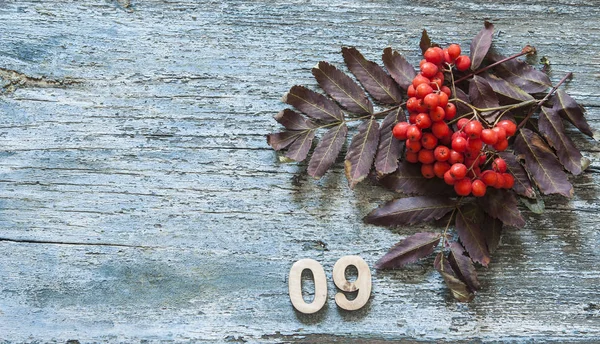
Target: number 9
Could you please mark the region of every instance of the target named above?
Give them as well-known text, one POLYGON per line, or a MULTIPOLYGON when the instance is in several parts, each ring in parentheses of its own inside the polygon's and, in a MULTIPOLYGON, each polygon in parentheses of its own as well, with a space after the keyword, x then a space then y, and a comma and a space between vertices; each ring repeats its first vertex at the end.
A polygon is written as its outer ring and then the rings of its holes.
POLYGON ((348 292, 358 291, 357 297, 353 300, 349 300, 344 294, 340 292, 335 295, 336 304, 343 309, 351 311, 359 309, 365 305, 368 302, 371 292, 372 283, 370 270, 366 262, 359 256, 354 255, 352 256, 345 256, 339 259, 335 264, 333 270, 333 279, 336 286, 343 291, 348 292), (354 282, 348 282, 345 276, 345 269, 351 265, 356 267, 358 273, 357 278, 354 282))

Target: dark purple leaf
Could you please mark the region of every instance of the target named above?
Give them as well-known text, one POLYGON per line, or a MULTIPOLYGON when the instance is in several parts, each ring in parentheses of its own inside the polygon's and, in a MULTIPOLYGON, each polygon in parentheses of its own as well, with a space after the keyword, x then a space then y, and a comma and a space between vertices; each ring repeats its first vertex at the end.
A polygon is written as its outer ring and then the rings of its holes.
POLYGON ((574 175, 579 175, 582 171, 582 167, 581 162, 583 157, 580 152, 569 137, 566 134, 562 119, 556 110, 542 106, 542 110, 539 116, 538 125, 540 133, 545 137, 550 145, 555 149, 557 157, 563 166, 574 175))
POLYGON ((362 88, 347 75, 339 70, 334 66, 323 61, 311 70, 317 80, 321 88, 342 106, 351 112, 361 114, 369 114, 373 113, 373 105, 367 97, 362 88))
POLYGON ((553 97, 554 102, 553 109, 557 111, 562 116, 569 120, 576 127, 583 133, 591 137, 594 137, 594 134, 587 121, 584 114, 584 109, 577 104, 575 100, 562 90, 558 89, 553 97))
POLYGON ((297 139, 289 146, 285 155, 288 158, 297 161, 301 161, 305 159, 311 147, 315 134, 315 130, 307 130, 301 132, 297 139))
POLYGON ((354 188, 355 185, 364 179, 368 175, 374 160, 378 144, 379 134, 379 124, 373 117, 369 120, 364 122, 359 126, 357 134, 353 137, 345 159, 345 172, 350 188, 354 188))
POLYGON ((285 148, 291 144, 299 137, 305 133, 305 131, 284 131, 284 132, 269 134, 267 136, 267 142, 272 148, 276 150, 280 150, 285 148))
POLYGON ((517 206, 517 200, 512 192, 505 190, 488 188, 485 196, 481 198, 479 203, 485 211, 488 214, 492 217, 500 220, 507 225, 522 228, 526 223, 521 214, 517 206))
MULTIPOLYGON (((457 116, 461 116, 472 112, 471 108, 461 102, 456 102, 457 116)), ((469 97, 462 89, 458 88, 455 89, 455 90, 457 98, 465 102, 470 104, 471 102, 470 98, 469 97)))
MULTIPOLYGON (((498 99, 493 89, 490 85, 487 80, 482 77, 475 75, 470 82, 469 89, 469 96, 474 106, 481 109, 498 107, 499 103, 498 99)), ((499 111, 487 111, 481 113, 489 122, 493 122, 500 113, 499 111)))
MULTIPOLYGON (((551 81, 546 74, 534 68, 525 62, 517 59, 512 59, 494 67, 495 73, 498 76, 522 89, 523 90, 528 93, 538 93, 546 91, 551 85, 551 81)), ((496 62, 505 58, 500 55, 491 53, 487 56, 492 62, 496 62)))
POLYGON ((393 191, 410 195, 455 195, 453 188, 444 183, 441 179, 434 178, 432 179, 427 179, 422 175, 420 165, 405 161, 401 161, 398 165, 398 169, 394 172, 384 177, 379 181, 381 185, 393 191))
POLYGON ((293 106, 310 117, 316 119, 326 122, 332 122, 343 121, 343 112, 335 102, 321 94, 315 92, 302 86, 295 85, 291 88, 289 92, 284 95, 282 99, 283 102, 293 106))
POLYGON ((525 167, 540 190, 544 194, 552 194, 557 193, 569 198, 573 196, 574 191, 572 186, 568 180, 567 176, 557 158, 552 151, 540 136, 528 129, 522 128, 516 138, 514 144, 514 148, 520 158, 525 160, 525 167))
POLYGON ((430 38, 426 30, 423 30, 419 45, 422 52, 422 54, 424 54, 426 50, 432 46, 433 46, 430 38))
POLYGON ((509 104, 522 102, 534 100, 534 97, 529 94, 521 89, 517 86, 505 80, 490 74, 486 74, 485 78, 495 93, 507 101, 505 103, 509 104))
POLYGON ((440 241, 441 234, 437 233, 418 233, 405 238, 394 246, 380 259, 376 262, 375 267, 377 269, 392 269, 401 267, 407 264, 415 262, 422 258, 431 254, 440 241))
POLYGON ((387 104, 399 104, 402 99, 402 94, 394 80, 376 63, 365 59, 363 55, 356 49, 352 47, 342 47, 342 54, 349 69, 356 77, 371 96, 378 101, 387 104))
POLYGON ((287 129, 292 130, 304 130, 317 128, 315 124, 298 113, 290 109, 286 109, 276 114, 274 119, 281 124, 287 129))
POLYGON ((460 302, 470 302, 474 298, 474 294, 472 290, 467 286, 467 284, 460 280, 455 272, 450 265, 447 258, 444 257, 441 251, 436 257, 434 264, 435 269, 438 271, 444 280, 447 286, 450 290, 453 297, 460 302))
POLYGON ((390 47, 384 49, 382 57, 383 62, 388 71, 396 82, 405 90, 411 85, 413 80, 416 75, 416 72, 413 66, 401 55, 390 47))
POLYGON ((492 39, 494 28, 493 24, 492 24, 487 21, 484 22, 484 27, 473 39, 470 45, 470 51, 471 69, 475 70, 479 67, 490 48, 492 43, 492 39))
POLYGON ((479 211, 479 207, 472 205, 469 205, 459 208, 456 217, 455 228, 458 235, 473 261, 478 262, 484 266, 488 265, 490 261, 489 254, 482 231, 477 222, 473 220, 475 215, 472 213, 479 211))
POLYGON ((366 223, 386 226, 403 225, 426 222, 438 219, 455 208, 455 201, 449 198, 418 196, 393 200, 378 208, 370 212, 364 219, 366 223))
POLYGON ((500 220, 493 218, 486 214, 484 214, 484 219, 481 225, 486 244, 490 253, 494 253, 499 245, 501 236, 503 223, 500 220))
POLYGON ((345 123, 342 123, 328 130, 323 136, 314 151, 310 160, 307 172, 311 176, 315 178, 321 178, 332 165, 335 161, 345 141, 348 129, 345 123))
POLYGON ((528 175, 526 171, 517 158, 518 157, 511 152, 506 151, 502 152, 498 152, 497 155, 505 160, 507 167, 508 172, 513 175, 515 181, 514 185, 512 189, 518 194, 525 197, 531 198, 535 198, 536 195, 528 175))
POLYGON ((473 262, 470 257, 464 255, 465 249, 460 243, 456 242, 451 242, 450 247, 451 251, 448 257, 448 260, 455 273, 460 280, 464 282, 468 285, 470 289, 474 290, 478 290, 480 288, 480 284, 477 278, 477 274, 473 262))
POLYGON ((404 119, 404 112, 402 108, 399 109, 388 114, 383 121, 380 128, 379 139, 379 144, 375 160, 375 169, 379 177, 393 172, 398 168, 398 160, 400 156, 403 145, 403 142, 393 137, 392 130, 396 123, 404 119))

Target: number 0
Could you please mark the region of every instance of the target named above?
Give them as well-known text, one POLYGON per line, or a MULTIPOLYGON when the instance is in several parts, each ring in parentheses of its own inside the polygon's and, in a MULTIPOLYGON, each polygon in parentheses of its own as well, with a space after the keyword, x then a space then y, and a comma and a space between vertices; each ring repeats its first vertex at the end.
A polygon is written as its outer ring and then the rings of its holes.
POLYGON ((294 307, 299 311, 306 314, 311 314, 320 310, 325 304, 327 296, 327 287, 326 276, 322 266, 316 261, 312 259, 303 259, 294 263, 290 271, 289 278, 289 291, 290 299, 294 307), (314 299, 310 305, 304 301, 302 294, 301 278, 302 272, 306 269, 310 269, 313 275, 315 288, 314 299))
POLYGON ((342 293, 336 293, 335 298, 336 304, 340 307, 346 310, 356 310, 361 308, 368 302, 371 292, 372 283, 370 270, 366 262, 360 256, 344 256, 337 261, 333 269, 333 279, 336 286, 343 291, 348 292, 359 291, 356 299, 350 300, 342 293), (358 272, 357 279, 353 282, 348 282, 345 276, 345 269, 351 265, 355 266, 358 272))

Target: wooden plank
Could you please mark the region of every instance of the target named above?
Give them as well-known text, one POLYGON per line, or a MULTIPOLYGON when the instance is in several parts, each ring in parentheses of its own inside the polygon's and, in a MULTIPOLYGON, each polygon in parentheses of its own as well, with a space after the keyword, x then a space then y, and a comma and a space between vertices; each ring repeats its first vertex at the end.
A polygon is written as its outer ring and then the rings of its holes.
POLYGON ((343 68, 340 46, 356 46, 368 59, 379 60, 383 48, 390 44, 416 63, 419 59, 418 39, 424 27, 437 42, 467 44, 487 18, 500 30, 495 37, 496 46, 503 54, 518 51, 527 43, 551 60, 554 83, 571 70, 576 76, 565 88, 587 109, 591 127, 600 130, 600 97, 597 91, 600 63, 600 34, 595 3, 579 1, 467 2, 275 2, 110 1, 46 2, 11 0, 0 5, 0 76, 5 86, 0 101, 0 227, 0 245, 0 340, 58 342, 70 340, 122 342, 151 341, 362 342, 397 340, 600 341, 598 218, 599 146, 576 132, 572 137, 592 163, 587 172, 576 178, 576 197, 570 201, 551 197, 545 215, 525 214, 529 224, 524 230, 507 232, 488 269, 479 269, 483 288, 471 304, 455 304, 433 267, 431 259, 396 272, 373 272, 373 297, 364 309, 347 313, 334 306, 331 270, 341 256, 359 254, 370 266, 400 238, 428 227, 401 228, 396 231, 362 224, 361 217, 393 195, 364 183, 349 191, 339 164, 318 183, 304 177, 305 164, 281 164, 263 136, 280 128, 270 117, 284 107, 278 99, 295 83, 317 88, 309 69, 322 59, 343 68), (324 310, 311 316, 294 312, 287 293, 287 274, 294 260, 313 257, 325 267, 330 293, 324 310))

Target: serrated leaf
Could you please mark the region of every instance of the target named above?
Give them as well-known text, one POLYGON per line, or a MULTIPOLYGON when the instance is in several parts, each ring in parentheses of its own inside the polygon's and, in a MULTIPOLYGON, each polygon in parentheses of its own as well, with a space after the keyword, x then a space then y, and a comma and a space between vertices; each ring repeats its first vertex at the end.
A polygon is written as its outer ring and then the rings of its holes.
POLYGON ((284 132, 268 134, 267 137, 267 143, 274 149, 278 151, 285 148, 291 144, 306 131, 284 131, 284 132))
POLYGON ((505 100, 504 103, 509 104, 522 102, 527 101, 534 100, 534 97, 517 86, 503 79, 490 74, 484 76, 486 80, 492 88, 494 92, 505 100))
POLYGON ((441 234, 437 233, 418 233, 405 238, 394 246, 380 259, 376 262, 375 267, 377 269, 392 269, 401 267, 407 264, 415 262, 422 258, 431 254, 440 241, 441 234))
POLYGON ((311 121, 307 119, 300 114, 290 109, 284 109, 273 117, 277 122, 283 125, 286 129, 293 130, 304 130, 313 129, 317 126, 311 121))
POLYGON ((514 149, 525 161, 525 167, 540 190, 544 194, 553 194, 557 193, 569 198, 573 196, 574 190, 557 158, 552 151, 539 135, 526 128, 522 128, 516 138, 514 144, 514 149))
POLYGON ((548 142, 555 150, 560 163, 569 171, 575 175, 579 175, 582 171, 581 161, 583 157, 580 152, 569 137, 566 134, 562 119, 556 110, 542 106, 538 121, 538 127, 541 134, 546 138, 548 142))
POLYGON ((288 148, 285 156, 295 161, 303 161, 307 156, 312 144, 315 134, 315 130, 307 130, 302 132, 298 137, 288 148))
POLYGON ((313 152, 307 171, 309 175, 315 178, 321 178, 325 173, 334 163, 345 141, 348 129, 345 123, 342 123, 328 130, 323 136, 313 152))
POLYGON ((591 137, 594 137, 594 133, 590 127, 585 117, 584 113, 584 109, 577 104, 575 100, 562 90, 558 89, 553 97, 554 102, 553 109, 555 110, 562 116, 568 120, 583 133, 591 137))
POLYGON ((524 197, 519 197, 519 200, 531 211, 537 214, 543 214, 545 210, 545 203, 542 197, 540 197, 532 199, 524 197))
POLYGON ((460 280, 459 278, 453 270, 448 261, 443 255, 444 254, 440 252, 436 257, 434 264, 435 269, 438 271, 444 280, 447 286, 450 290, 453 297, 460 302, 470 302, 474 298, 474 294, 467 284, 460 280))
POLYGON ((398 167, 398 160, 400 156, 402 148, 404 144, 403 142, 393 137, 392 130, 395 125, 404 118, 404 112, 402 108, 397 109, 386 116, 381 125, 379 132, 379 143, 375 160, 375 168, 379 177, 396 171, 398 167))
POLYGON ((425 29, 422 31, 422 35, 420 41, 419 46, 422 52, 422 54, 424 54, 426 50, 432 46, 432 43, 430 38, 428 35, 427 31, 425 29))
POLYGON ((481 198, 479 203, 487 214, 494 218, 501 220, 504 224, 520 228, 524 226, 526 223, 522 216, 520 211, 517 206, 517 200, 513 193, 507 190, 488 188, 485 196, 481 198))
MULTIPOLYGON (((471 108, 461 102, 456 102, 455 104, 457 111, 457 116, 461 116, 472 112, 471 108)), ((459 88, 455 88, 455 92, 456 98, 457 98, 465 102, 470 104, 471 102, 470 98, 469 97, 463 90, 459 88)))
POLYGON ((478 290, 480 288, 480 284, 477 278, 477 274, 473 262, 470 257, 464 255, 465 249, 460 243, 456 242, 452 242, 450 245, 450 252, 448 256, 448 260, 455 273, 460 280, 464 282, 468 285, 470 289, 474 290, 478 290))
POLYGON ((315 92, 302 86, 296 85, 291 88, 289 92, 284 95, 282 99, 283 102, 293 106, 300 111, 310 117, 328 123, 340 121, 343 121, 344 116, 342 111, 335 102, 323 95, 315 92))
POLYGON ((390 47, 384 49, 382 57, 383 62, 388 71, 391 75, 394 80, 405 90, 411 85, 413 80, 416 75, 416 72, 413 66, 400 54, 396 51, 390 47))
POLYGON ((357 134, 353 137, 345 159, 345 172, 349 185, 351 189, 368 175, 371 169, 377 148, 379 136, 379 124, 373 117, 369 120, 364 122, 359 126, 357 134))
POLYGON ((342 47, 342 54, 345 62, 349 69, 356 77, 362 85, 373 98, 382 103, 389 104, 399 104, 402 99, 402 94, 394 80, 376 63, 365 59, 363 55, 356 49, 352 47, 342 47))
POLYGON ((473 39, 470 45, 470 51, 471 69, 475 70, 479 67, 490 48, 492 43, 492 39, 494 27, 493 25, 487 21, 484 22, 484 27, 473 39))
POLYGON ((481 225, 482 230, 488 250, 492 254, 495 252, 500 243, 501 236, 503 224, 499 219, 493 218, 485 213, 481 225))
POLYGON ((507 172, 513 175, 515 182, 512 189, 518 194, 530 198, 535 198, 536 196, 535 192, 532 185, 529 177, 526 171, 517 158, 518 157, 511 152, 506 151, 502 152, 498 152, 497 155, 503 159, 504 159, 507 165, 507 172))
MULTIPOLYGON (((497 76, 517 86, 528 93, 538 93, 546 91, 551 86, 551 82, 548 76, 544 73, 534 68, 525 62, 518 59, 513 59, 504 62, 494 67, 495 73, 497 76)), ((490 53, 487 57, 493 62, 501 61, 504 57, 498 54, 490 53)))
POLYGON ((363 219, 367 223, 386 226, 405 225, 426 222, 439 219, 455 208, 455 201, 449 198, 434 197, 426 196, 411 197, 398 199, 391 201, 380 207, 372 211, 363 219))
MULTIPOLYGON (((474 75, 469 84, 469 96, 474 106, 481 109, 498 107, 499 103, 498 99, 493 89, 490 85, 486 79, 477 75, 474 75)), ((493 122, 499 114, 499 111, 487 111, 481 113, 488 121, 493 122)))
POLYGON ((367 97, 362 88, 347 75, 339 70, 335 66, 323 61, 311 70, 321 88, 342 106, 351 112, 359 114, 369 114, 373 113, 373 105, 367 97))
POLYGON ((409 195, 455 195, 453 188, 445 183, 439 178, 428 179, 423 176, 419 165, 405 161, 401 161, 398 165, 398 169, 392 173, 382 178, 379 182, 380 184, 390 190, 409 195))
POLYGON ((482 231, 477 222, 472 220, 472 218, 468 216, 468 211, 478 211, 478 207, 471 205, 460 207, 458 210, 456 218, 455 227, 457 233, 462 243, 468 252, 472 260, 486 266, 489 264, 490 260, 489 254, 482 231))

